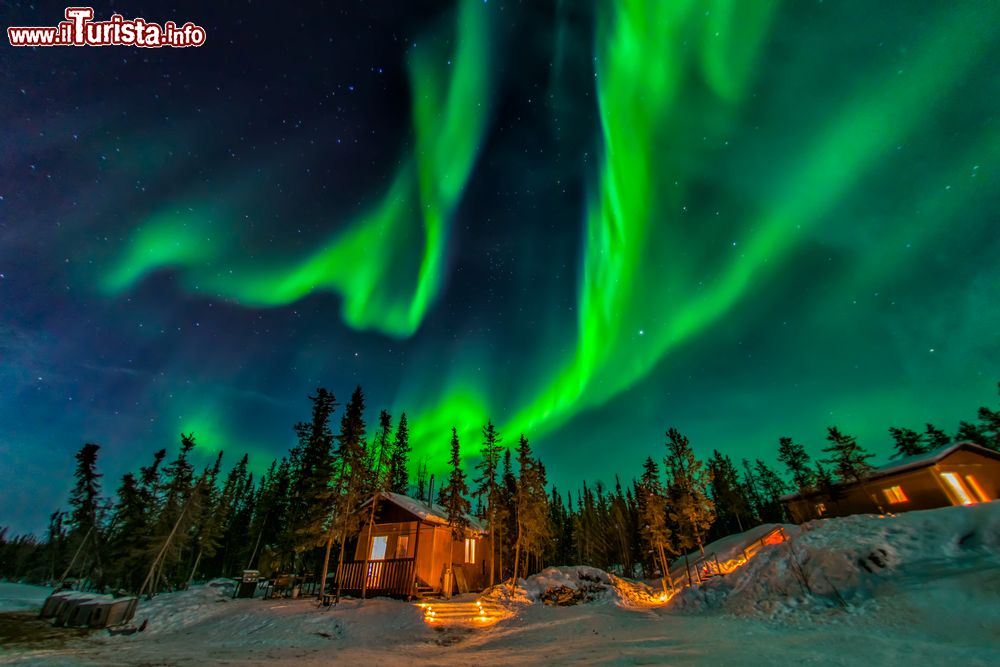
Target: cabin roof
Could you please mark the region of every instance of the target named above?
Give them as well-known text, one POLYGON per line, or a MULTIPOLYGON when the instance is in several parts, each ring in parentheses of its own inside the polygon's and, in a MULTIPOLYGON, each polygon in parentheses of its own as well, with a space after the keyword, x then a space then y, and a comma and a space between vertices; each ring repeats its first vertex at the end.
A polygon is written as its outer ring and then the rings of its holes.
MULTIPOLYGON (((904 472, 934 465, 959 450, 965 450, 1000 460, 1000 453, 994 451, 972 442, 962 441, 940 447, 924 453, 895 460, 877 467, 866 479, 876 479, 890 476, 904 472)), ((782 496, 780 500, 792 500, 804 497, 812 497, 820 492, 813 490, 809 491, 794 493, 782 496)), ((853 486, 856 482, 840 483, 840 485, 846 487, 853 486)))
MULTIPOLYGON (((374 496, 394 504, 425 522, 440 525, 448 525, 448 514, 447 509, 437 504, 424 502, 404 495, 391 492, 380 492, 374 496)), ((486 527, 479 519, 471 515, 465 514, 472 530, 481 533, 486 532, 486 527)), ((373 501, 370 497, 362 506, 363 508, 373 501)))

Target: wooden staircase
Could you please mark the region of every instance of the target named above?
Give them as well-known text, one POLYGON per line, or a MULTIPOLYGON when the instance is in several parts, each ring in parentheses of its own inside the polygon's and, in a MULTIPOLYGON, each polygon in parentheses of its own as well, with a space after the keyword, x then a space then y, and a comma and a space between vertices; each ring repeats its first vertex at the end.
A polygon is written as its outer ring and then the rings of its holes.
POLYGON ((414 600, 417 602, 439 599, 440 597, 440 593, 436 591, 431 587, 423 583, 418 581, 415 588, 415 593, 414 600))
POLYGON ((424 611, 424 621, 434 625, 473 625, 482 626, 489 625, 512 615, 508 609, 496 603, 479 601, 467 602, 454 602, 439 600, 420 604, 424 611))

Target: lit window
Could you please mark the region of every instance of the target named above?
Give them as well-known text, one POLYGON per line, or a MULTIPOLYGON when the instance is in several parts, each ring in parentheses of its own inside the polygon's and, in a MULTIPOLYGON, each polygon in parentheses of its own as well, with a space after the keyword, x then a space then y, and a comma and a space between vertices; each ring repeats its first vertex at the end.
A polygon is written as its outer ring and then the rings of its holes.
POLYGON ((965 478, 969 486, 974 492, 981 502, 989 502, 990 499, 974 477, 968 474, 965 478))
POLYGON ((825 503, 819 503, 815 505, 815 510, 818 516, 822 516, 826 511, 826 508, 825 503))
POLYGON ((475 539, 471 538, 467 538, 465 541, 465 563, 474 563, 476 559, 475 556, 475 539))
POLYGON ((395 558, 400 559, 408 558, 408 535, 401 535, 397 537, 395 558))
POLYGON ((370 560, 381 560, 385 559, 388 537, 389 536, 374 536, 371 547, 370 560))
POLYGON ((898 485, 883 489, 883 491, 887 499, 890 504, 897 504, 907 502, 908 498, 902 488, 898 485))
POLYGON ((956 473, 950 472, 941 473, 941 477, 949 486, 960 504, 967 505, 974 504, 976 501, 970 496, 968 491, 960 478, 956 473))

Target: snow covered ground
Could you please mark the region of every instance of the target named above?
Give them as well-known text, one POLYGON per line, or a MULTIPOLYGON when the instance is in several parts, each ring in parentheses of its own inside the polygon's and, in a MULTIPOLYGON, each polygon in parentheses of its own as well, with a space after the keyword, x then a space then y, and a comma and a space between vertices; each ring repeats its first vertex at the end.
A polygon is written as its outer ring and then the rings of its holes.
POLYGON ((668 604, 656 604, 655 589, 624 582, 592 568, 552 568, 525 582, 504 600, 513 615, 489 627, 430 625, 423 621, 421 607, 392 600, 347 601, 334 610, 319 609, 310 601, 231 600, 226 589, 207 586, 160 597, 141 606, 137 618, 149 618, 147 631, 128 637, 110 637, 101 632, 51 648, 0 649, 0 664, 101 665, 330 664, 425 665, 690 665, 713 664, 736 665, 995 665, 1000 664, 1000 502, 912 513, 894 517, 858 516, 814 522, 792 532, 787 543, 767 546, 742 569, 680 594, 668 604), (587 604, 563 607, 536 603, 549 589, 584 585, 598 590, 587 604))
POLYGON ((0 582, 0 613, 39 609, 44 601, 52 591, 51 588, 4 582, 0 582))

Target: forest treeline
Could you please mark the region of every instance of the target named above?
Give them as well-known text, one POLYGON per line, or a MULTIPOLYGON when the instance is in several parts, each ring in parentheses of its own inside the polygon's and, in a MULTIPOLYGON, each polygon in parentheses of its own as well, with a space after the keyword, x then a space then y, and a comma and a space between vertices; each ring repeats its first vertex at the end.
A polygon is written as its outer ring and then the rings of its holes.
MULTIPOLYGON (((829 426, 820 456, 812 457, 803 445, 785 436, 775 444, 780 470, 760 459, 735 461, 716 450, 706 461, 699 460, 689 440, 674 427, 665 431, 665 449, 649 453, 637 477, 624 484, 616 477, 612 488, 597 482, 564 492, 548 483, 546 468, 523 433, 509 445, 491 421, 483 426, 479 443, 462 443, 452 428, 446 471, 435 491, 426 460, 412 467, 407 419, 381 410, 371 428, 366 420, 364 391, 358 386, 342 409, 336 433, 333 426, 339 405, 334 395, 322 387, 312 395, 310 420, 295 424, 296 444, 262 474, 255 477, 245 454, 224 472, 222 451, 202 470, 191 462, 197 434, 182 434, 176 450, 158 449, 145 466, 123 475, 110 498, 98 467, 99 445, 87 442, 75 455, 74 483, 66 508, 52 513, 45 536, 11 535, 0 527, 0 578, 53 583, 70 578, 81 588, 150 594, 185 588, 194 581, 238 575, 243 569, 259 569, 263 574, 308 573, 322 581, 352 547, 366 516, 359 509, 375 492, 390 491, 441 504, 457 540, 469 530, 469 515, 477 517, 492 537, 491 581, 524 576, 551 564, 584 564, 634 577, 659 578, 672 557, 692 551, 715 539, 759 524, 788 520, 780 496, 793 491, 817 491, 836 500, 839 483, 862 480, 873 471, 870 454, 853 436, 829 426), (477 461, 469 471, 462 466, 463 458, 477 461)), ((972 421, 962 421, 953 435, 929 423, 919 429, 891 426, 895 457, 913 456, 964 439, 1000 452, 1000 411, 981 406, 972 421)))

